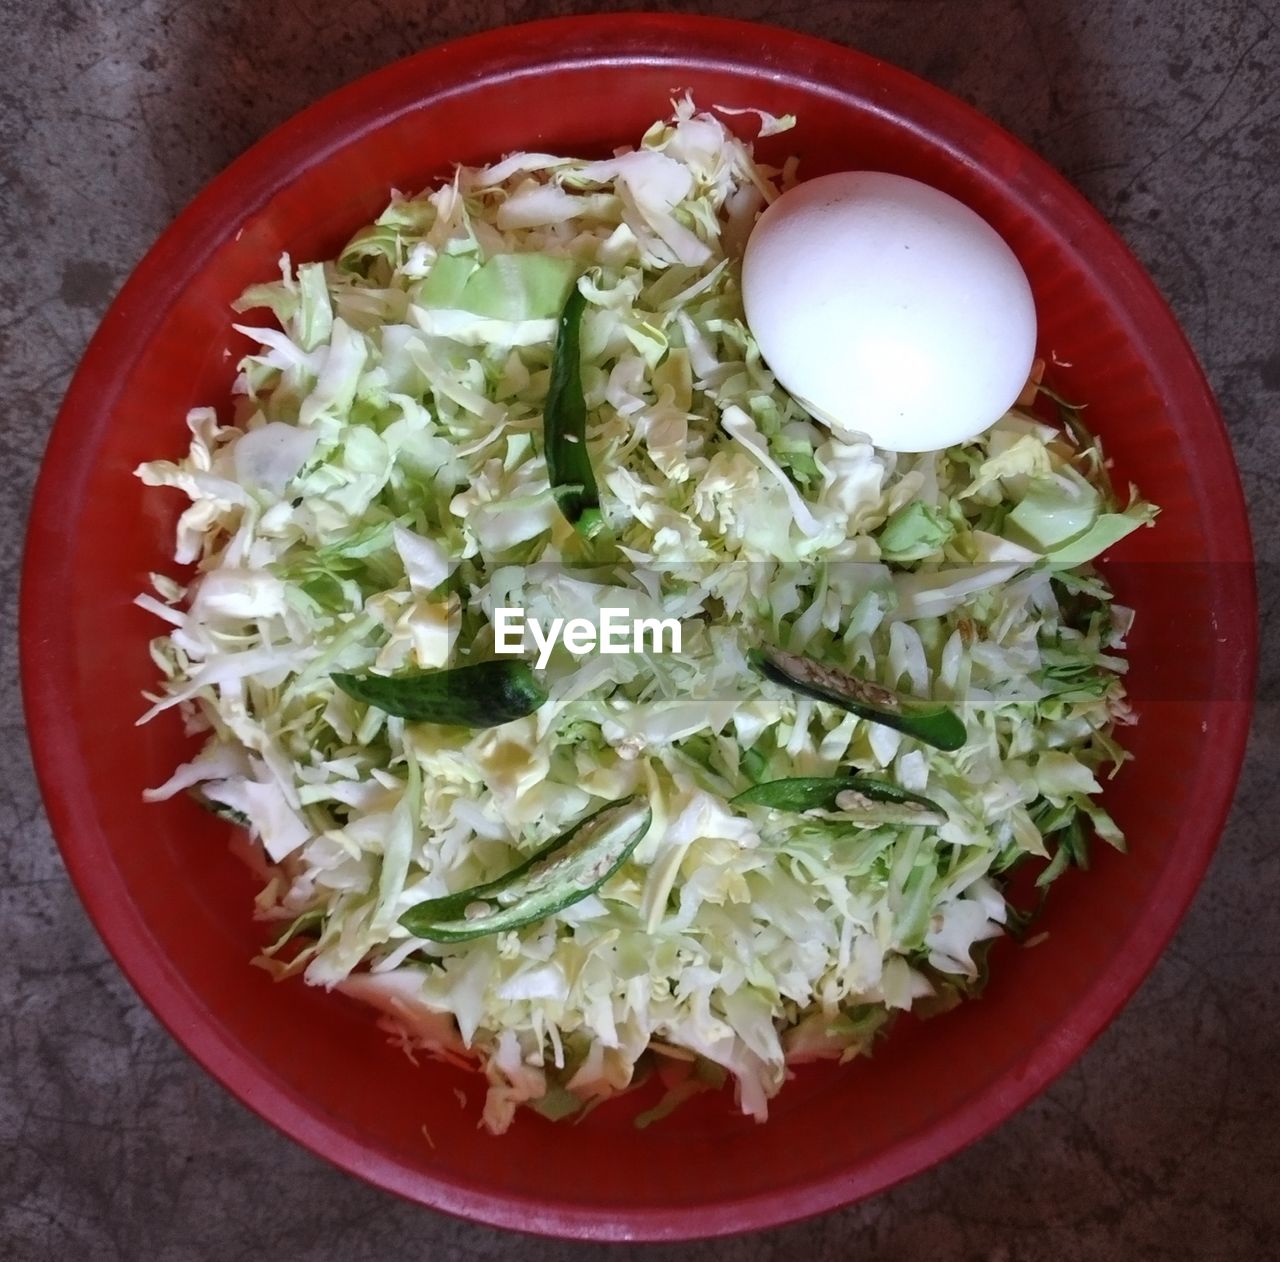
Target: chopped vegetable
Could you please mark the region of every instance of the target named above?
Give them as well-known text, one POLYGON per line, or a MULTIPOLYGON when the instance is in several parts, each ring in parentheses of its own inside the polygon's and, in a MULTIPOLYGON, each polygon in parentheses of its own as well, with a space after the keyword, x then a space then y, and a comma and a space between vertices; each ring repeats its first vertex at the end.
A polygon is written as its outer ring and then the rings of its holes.
POLYGON ((903 790, 885 781, 863 776, 837 776, 833 777, 795 777, 759 783, 732 798, 730 803, 794 812, 839 810, 884 822, 938 824, 946 822, 946 813, 937 803, 926 797, 903 790), (895 808, 885 812, 884 806, 895 808))
POLYGON ((840 707, 864 719, 890 727, 943 750, 956 750, 964 745, 966 737, 964 723, 948 706, 904 696, 879 684, 858 678, 837 668, 772 646, 747 654, 750 664, 771 682, 840 707))
POLYGON ((937 509, 922 501, 916 500, 902 507, 892 514, 880 532, 878 539, 882 558, 897 563, 916 561, 939 554, 955 532, 953 525, 937 509))
POLYGON ((262 967, 375 1004, 402 1046, 484 1071, 484 1126, 500 1134, 526 1105, 573 1117, 635 1084, 650 1067, 669 1092, 657 1114, 727 1075, 744 1113, 762 1119, 795 1063, 867 1054, 898 1012, 944 1007, 982 986, 985 945, 1020 920, 1006 898, 1006 874, 1025 862, 1052 872, 1085 856, 1083 837, 1122 848, 1123 834, 1098 801, 1126 722, 1124 639, 1133 618, 1086 560, 1155 511, 1111 497, 1097 441, 1015 409, 971 442, 939 452, 899 455, 819 423, 775 382, 743 317, 739 257, 756 215, 787 183, 718 118, 679 101, 674 116, 604 161, 522 152, 395 200, 331 262, 290 264, 246 293, 233 416, 193 409, 185 455, 141 466, 142 483, 180 493, 173 577, 157 575, 139 603, 160 619, 150 711, 203 744, 148 799, 190 793, 234 823, 261 881, 262 967), (501 609, 541 626, 597 619, 604 608, 683 628, 680 651, 554 652, 539 671, 498 645, 501 609))
POLYGON ((445 897, 420 903, 401 917, 401 924, 417 937, 456 942, 526 926, 576 904, 598 890, 621 868, 650 827, 653 815, 648 805, 633 798, 599 810, 548 844, 523 864, 504 876, 445 897))
POLYGON ((602 525, 599 496, 586 443, 586 407, 581 380, 580 328, 586 303, 581 289, 573 288, 561 313, 544 414, 548 474, 553 494, 567 520, 589 539, 602 525))
POLYGON ((332 681, 348 695, 392 715, 414 721, 477 728, 498 726, 534 713, 548 698, 526 662, 515 659, 482 662, 450 669, 392 675, 334 673, 332 681))
POLYGON ((1036 884, 1039 888, 1046 888, 1071 865, 1084 870, 1089 868, 1088 837, 1082 813, 1073 809, 1067 822, 1046 837, 1046 841, 1056 842, 1052 860, 1037 877, 1036 884))

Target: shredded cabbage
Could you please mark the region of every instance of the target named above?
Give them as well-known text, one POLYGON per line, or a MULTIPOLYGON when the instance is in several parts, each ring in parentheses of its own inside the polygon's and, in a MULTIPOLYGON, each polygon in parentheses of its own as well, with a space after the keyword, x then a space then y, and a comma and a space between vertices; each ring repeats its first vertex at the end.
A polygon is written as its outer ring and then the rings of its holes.
MULTIPOLYGON (((601 162, 522 153, 392 204, 330 263, 281 264, 281 279, 248 290, 233 423, 197 408, 185 458, 142 465, 139 478, 186 495, 173 554, 188 578, 159 577, 139 602, 167 622, 151 650, 164 678, 146 717, 175 705, 204 748, 148 798, 187 792, 247 827, 269 866, 256 914, 277 926, 259 964, 369 1001, 405 1048, 480 1066, 489 1080, 484 1124, 501 1133, 523 1103, 555 1116, 629 1088, 656 1064, 675 1101, 731 1075, 742 1111, 762 1120, 791 1063, 864 1053, 894 1013, 976 990, 986 945, 1012 923, 1002 878, 1023 857, 1076 858, 1063 839, 1082 823, 1114 846, 1124 840, 1097 800, 1103 768, 1124 758, 1112 728, 1127 721, 1121 636, 1131 620, 1085 563, 1154 514, 1137 498, 1123 510, 1063 431, 1017 410, 963 448, 899 456, 817 423, 774 382, 743 319, 738 258, 752 219, 782 182, 719 118, 684 101, 638 145, 601 162), (605 604, 683 624, 681 653, 550 658, 547 703, 532 716, 480 731, 405 722, 352 699, 332 683, 333 672, 430 668, 492 655, 494 609, 518 605, 532 618, 591 616, 605 604), (414 939, 398 920, 415 905, 499 876, 590 811, 631 793, 648 797, 655 823, 625 866, 596 893, 525 929, 454 943, 414 939), (590 455, 609 532, 607 546, 585 542, 560 515, 548 481, 541 425, 558 310, 575 284, 588 302, 581 332, 590 455), (889 688, 949 703, 965 721, 968 743, 949 753, 767 682, 747 667, 746 652, 766 640, 830 662, 889 688), (945 824, 852 823, 835 811, 788 815, 730 802, 756 781, 851 772, 880 776, 940 804, 945 824)), ((766 134, 792 121, 759 115, 766 134)))

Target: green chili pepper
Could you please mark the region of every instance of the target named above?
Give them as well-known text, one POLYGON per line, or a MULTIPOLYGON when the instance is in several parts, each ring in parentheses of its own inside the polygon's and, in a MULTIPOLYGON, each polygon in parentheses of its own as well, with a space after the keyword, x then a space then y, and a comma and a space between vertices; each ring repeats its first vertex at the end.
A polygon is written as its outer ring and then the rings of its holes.
POLYGON ((748 660, 755 670, 772 682, 807 696, 835 705, 872 722, 887 726, 941 749, 950 751, 961 748, 967 739, 963 721, 948 706, 904 696, 880 685, 860 679, 840 669, 772 646, 748 653, 748 660))
POLYGON ((621 868, 650 827, 652 812, 647 802, 633 796, 600 809, 553 840, 525 862, 498 879, 414 906, 400 918, 400 924, 416 937, 449 942, 462 941, 531 924, 567 908, 591 895, 621 868))
POLYGON ((900 822, 924 825, 945 823, 947 818, 945 810, 931 799, 905 790, 889 782, 866 776, 838 776, 834 777, 800 777, 780 779, 757 784, 732 798, 732 804, 758 806, 797 813, 815 809, 846 811, 853 815, 864 814, 878 822, 900 822))
POLYGON ((393 715, 413 721, 477 728, 496 726, 534 713, 548 698, 527 663, 515 658, 482 662, 456 668, 385 676, 373 674, 358 675, 337 673, 331 679, 350 696, 393 715))
POLYGON ((562 514, 586 538, 592 538, 603 526, 597 486, 586 445, 586 404, 581 378, 580 327, 587 300, 576 285, 571 290, 560 316, 544 411, 545 455, 551 489, 562 514))

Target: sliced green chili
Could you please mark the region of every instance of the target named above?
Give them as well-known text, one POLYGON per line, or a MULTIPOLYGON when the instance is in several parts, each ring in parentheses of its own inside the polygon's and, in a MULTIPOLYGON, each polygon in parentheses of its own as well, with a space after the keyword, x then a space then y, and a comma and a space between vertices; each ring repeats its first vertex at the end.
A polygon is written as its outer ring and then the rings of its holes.
POLYGON ((526 661, 513 658, 481 662, 455 668, 385 676, 373 674, 358 675, 337 673, 331 679, 350 696, 393 715, 413 721, 477 728, 496 726, 534 713, 548 698, 526 661))
POLYGON ((544 412, 545 454, 551 489, 562 514, 584 537, 592 538, 603 524, 597 487, 586 444, 586 403, 581 377, 580 331, 586 300, 580 289, 574 285, 560 315, 544 412))
POLYGON ((815 809, 848 811, 851 815, 865 815, 879 822, 901 822, 925 825, 945 823, 947 816, 945 810, 931 799, 905 790, 889 782, 866 776, 784 778, 757 784, 732 798, 732 804, 758 806, 797 813, 815 809))
POLYGON ((771 682, 818 700, 833 704, 869 721, 890 727, 938 748, 949 751, 961 748, 967 739, 963 721, 948 706, 904 696, 880 685, 856 677, 843 670, 773 646, 749 652, 748 659, 753 668, 771 682))
POLYGON ((531 924, 572 906, 598 890, 626 861, 649 828, 653 815, 647 802, 633 796, 600 809, 554 839, 525 862, 498 879, 414 906, 400 918, 400 924, 416 937, 449 942, 462 941, 531 924))

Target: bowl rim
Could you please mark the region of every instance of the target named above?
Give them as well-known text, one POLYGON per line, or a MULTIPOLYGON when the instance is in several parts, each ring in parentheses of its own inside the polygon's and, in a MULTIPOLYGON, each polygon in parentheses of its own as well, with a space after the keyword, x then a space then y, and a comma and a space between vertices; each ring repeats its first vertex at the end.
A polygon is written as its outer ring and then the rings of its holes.
POLYGON ((20 670, 29 741, 48 817, 68 872, 95 927, 131 984, 178 1043, 241 1102, 313 1153, 366 1181, 436 1210, 495 1226, 572 1240, 676 1240, 735 1234, 805 1218, 865 1198, 931 1166, 988 1133, 1052 1082, 1086 1050, 1143 980, 1174 933, 1211 859, 1230 809, 1247 739, 1257 667, 1256 594, 1247 514, 1227 431, 1193 350, 1152 280, 1107 222, 1062 176, 1004 129, 939 87, 851 48, 768 24, 692 15, 629 13, 555 18, 501 27, 424 49, 337 89, 270 132, 211 181, 157 239, 112 302, 71 381, 49 439, 30 510, 20 594, 20 670), (60 661, 68 655, 64 614, 71 569, 60 509, 82 491, 89 467, 83 455, 108 425, 130 368, 180 292, 227 237, 300 173, 395 117, 483 82, 590 65, 678 64, 686 69, 744 71, 746 52, 762 43, 792 81, 829 94, 835 74, 873 86, 877 111, 969 164, 980 140, 986 164, 997 154, 1040 218, 1071 224, 1074 248, 1089 253, 1123 303, 1119 312, 1173 409, 1196 417, 1205 444, 1203 480, 1218 496, 1212 559, 1231 562, 1223 612, 1237 639, 1224 695, 1237 700, 1215 703, 1206 737, 1225 772, 1196 808, 1197 844, 1170 859, 1147 909, 1053 1038, 954 1112, 899 1141, 851 1171, 742 1198, 678 1207, 535 1202, 410 1168, 319 1111, 235 1043, 154 945, 144 921, 132 904, 94 811, 60 661))

